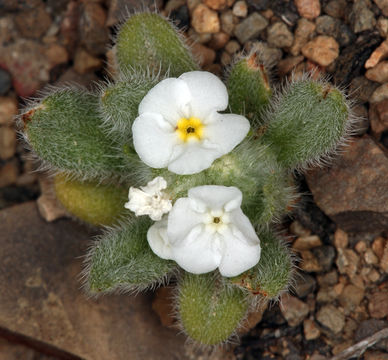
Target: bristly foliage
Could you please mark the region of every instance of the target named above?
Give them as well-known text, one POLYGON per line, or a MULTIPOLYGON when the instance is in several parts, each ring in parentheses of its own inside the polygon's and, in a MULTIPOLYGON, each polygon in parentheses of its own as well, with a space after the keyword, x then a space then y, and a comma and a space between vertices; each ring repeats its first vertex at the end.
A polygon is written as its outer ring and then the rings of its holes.
POLYGON ((158 14, 145 12, 132 15, 128 19, 121 27, 117 36, 117 57, 120 68, 122 72, 126 72, 126 69, 139 69, 144 71, 150 69, 157 72, 165 73, 169 72, 171 77, 179 77, 182 73, 199 69, 188 47, 185 43, 175 27, 158 14))
POLYGON ((172 261, 167 261, 162 259, 153 253, 148 244, 146 236, 148 230, 153 222, 147 217, 144 216, 139 218, 133 218, 117 227, 108 229, 95 241, 86 258, 85 263, 86 267, 84 271, 86 278, 85 286, 89 293, 93 295, 97 295, 101 293, 120 292, 136 292, 165 283, 168 275, 176 269, 177 265, 172 261))
POLYGON ((221 277, 216 273, 211 273, 199 275, 191 274, 186 272, 179 278, 176 301, 177 313, 179 317, 182 329, 190 338, 204 345, 217 345, 226 341, 235 334, 235 331, 243 321, 248 310, 248 302, 244 292, 236 287, 232 288, 225 285, 221 277))

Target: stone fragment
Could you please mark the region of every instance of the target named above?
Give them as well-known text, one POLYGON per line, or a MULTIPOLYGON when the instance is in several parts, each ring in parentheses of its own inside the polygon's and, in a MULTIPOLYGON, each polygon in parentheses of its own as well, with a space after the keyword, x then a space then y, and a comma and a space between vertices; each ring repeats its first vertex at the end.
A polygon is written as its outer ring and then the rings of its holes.
POLYGON ((320 1, 318 0, 295 0, 295 4, 297 8, 297 10, 300 16, 309 20, 312 20, 319 16, 321 10, 320 1))
POLYGON ((334 270, 331 271, 322 275, 318 275, 317 278, 318 283, 320 287, 327 287, 335 285, 338 281, 338 273, 334 270))
POLYGON ((230 38, 230 35, 226 33, 222 32, 218 32, 220 33, 213 34, 211 39, 207 46, 215 50, 219 50, 225 47, 225 46, 228 42, 230 38))
POLYGON ((58 219, 68 216, 67 212, 55 197, 47 195, 41 195, 37 200, 38 209, 40 213, 44 220, 48 222, 52 222, 58 219))
POLYGON ((205 44, 209 42, 212 38, 212 34, 210 33, 200 33, 196 32, 193 28, 190 28, 188 32, 189 38, 189 44, 191 41, 195 43, 205 44))
POLYGON ((3 69, 0 68, 0 96, 4 95, 10 90, 11 86, 11 77, 9 73, 3 69))
POLYGON ((356 274, 358 269, 359 259, 358 255, 351 249, 343 249, 339 248, 338 251, 337 260, 336 258, 336 263, 338 270, 341 274, 347 274, 351 279, 356 274))
POLYGON ((366 242, 361 240, 362 241, 357 242, 355 246, 355 250, 356 250, 358 254, 362 254, 365 253, 365 252, 367 248, 366 242))
POLYGON ((82 48, 78 48, 76 52, 74 58, 74 70, 80 74, 84 74, 90 72, 92 72, 102 67, 102 63, 101 59, 92 55, 82 48))
POLYGON ((3 187, 11 185, 15 183, 17 179, 19 170, 17 164, 13 161, 12 161, 4 164, 5 165, 0 165, 0 188, 3 187))
POLYGON ((45 53, 50 63, 51 67, 52 67, 69 62, 69 56, 66 49, 62 46, 54 43, 54 44, 49 45, 47 49, 45 49, 45 53))
MULTIPOLYGON (((388 321, 384 320, 372 319, 368 319, 362 321, 357 328, 354 337, 355 342, 359 342, 368 337, 373 335, 379 331, 384 329, 388 327, 388 321)), ((382 350, 388 351, 388 339, 383 339, 383 340, 375 344, 374 348, 382 350)))
POLYGON ((388 314, 388 291, 380 291, 371 295, 369 300, 368 307, 369 313, 371 317, 379 319, 385 318, 388 314))
POLYGON ((225 67, 226 66, 230 65, 232 61, 232 57, 231 56, 228 52, 224 51, 225 52, 222 52, 220 59, 221 64, 225 67))
POLYGON ((322 15, 324 16, 319 16, 316 20, 316 32, 321 35, 325 35, 330 36, 337 38, 339 34, 341 22, 339 20, 327 15, 322 15))
POLYGON ((367 69, 372 68, 378 64, 381 60, 385 59, 388 55, 388 40, 385 40, 374 50, 368 59, 365 63, 365 68, 367 69))
POLYGON ((367 249, 364 255, 364 259, 366 264, 371 265, 377 265, 379 261, 379 260, 375 254, 374 253, 372 249, 367 249))
POLYGON ((382 84, 387 82, 388 80, 388 61, 382 61, 372 68, 369 68, 365 74, 365 77, 368 79, 382 84))
POLYGON ((342 249, 347 247, 349 242, 348 238, 348 234, 342 230, 338 228, 334 234, 334 244, 336 248, 342 248, 342 249))
POLYGON ((322 271, 322 268, 318 260, 314 254, 310 251, 309 250, 305 250, 300 252, 301 260, 302 260, 299 266, 303 271, 310 272, 318 272, 322 271))
MULTIPOLYGON (((323 287, 319 289, 319 290, 316 297, 316 301, 319 303, 331 303, 338 298, 338 291, 336 291, 335 292, 334 287, 323 287)), ((336 287, 338 285, 337 283, 336 287)))
POLYGON ((244 44, 245 42, 258 36, 260 32, 266 28, 268 24, 268 20, 259 14, 254 12, 235 27, 234 34, 237 38, 241 44, 244 44))
POLYGON ((301 49, 304 56, 316 63, 322 66, 328 66, 338 57, 339 53, 339 46, 334 38, 322 35, 317 37, 310 41, 301 49))
POLYGON ((304 250, 310 250, 314 248, 322 245, 322 243, 320 239, 317 235, 309 235, 311 236, 298 237, 294 242, 292 248, 299 251, 304 250))
POLYGON ((214 10, 220 10, 224 9, 227 5, 227 1, 225 0, 203 0, 203 3, 210 8, 214 10))
POLYGON ((379 32, 380 36, 384 38, 386 38, 388 35, 388 19, 386 18, 380 17, 377 21, 377 23, 376 27, 379 32))
POLYGON ((348 311, 350 312, 355 310, 360 304, 363 299, 365 294, 364 289, 358 287, 351 284, 348 284, 350 285, 345 286, 343 290, 339 296, 339 301, 342 307, 348 311))
POLYGON ((192 14, 192 25, 195 30, 199 33, 216 33, 220 31, 220 20, 216 11, 209 9, 205 4, 199 4, 194 10, 192 14))
POLYGON ((386 239, 385 240, 382 236, 378 236, 372 243, 372 249, 375 255, 380 259, 383 257, 384 252, 384 248, 387 243, 388 243, 386 239))
POLYGON ((7 267, 7 272, 0 272, 0 283, 3 288, 0 292, 0 327, 10 332, 18 334, 25 339, 36 339, 39 344, 45 343, 62 351, 62 358, 77 358, 99 360, 118 360, 132 358, 159 360, 172 359, 179 353, 179 359, 186 360, 190 358, 183 353, 185 338, 173 330, 163 327, 151 309, 152 297, 150 293, 143 293, 136 296, 122 295, 113 295, 92 299, 80 289, 79 275, 82 269, 82 259, 95 233, 76 223, 62 218, 55 223, 47 223, 39 217, 35 202, 31 202, 9 208, 0 212, 0 234, 8 234, 0 237, 0 263, 7 267))
POLYGON ((374 2, 379 8, 384 16, 388 16, 388 1, 386 0, 373 0, 374 2))
POLYGON ((0 53, 0 66, 5 67, 12 76, 13 81, 13 85, 18 95, 24 97, 28 97, 32 95, 49 80, 49 71, 51 67, 49 61, 45 55, 45 48, 35 41, 22 39, 18 39, 17 41, 5 47, 0 53))
POLYGON ((6 160, 14 156, 16 149, 16 134, 15 130, 11 127, 7 126, 1 126, 0 129, 0 159, 5 160, 6 160))
POLYGON ((308 314, 309 313, 309 309, 307 304, 293 296, 287 294, 287 295, 282 296, 280 309, 284 317, 287 321, 290 326, 296 326, 302 323, 308 314))
POLYGON ((229 10, 221 13, 220 19, 221 25, 221 30, 226 33, 230 35, 233 35, 236 24, 239 22, 237 17, 235 16, 231 10, 229 10))
POLYGON ((380 263, 379 265, 382 270, 386 273, 388 273, 388 242, 387 242, 384 248, 383 256, 381 258, 380 263))
POLYGON ((303 323, 303 326, 304 336, 307 341, 312 340, 319 338, 320 334, 321 334, 319 329, 313 319, 305 319, 303 323))
POLYGON ((198 59, 200 66, 203 67, 211 64, 215 61, 216 55, 216 51, 199 43, 194 43, 191 48, 193 54, 196 59, 198 59))
POLYGON ((317 313, 316 317, 318 322, 330 330, 335 334, 338 334, 344 327, 345 323, 345 319, 344 315, 338 308, 333 305, 329 304, 322 307, 317 313))
POLYGON ((364 77, 366 76, 358 76, 353 79, 350 85, 349 91, 358 99, 358 101, 365 103, 368 102, 373 93, 379 86, 378 84, 369 80, 364 77))
POLYGON ((267 41, 270 46, 282 48, 285 47, 290 47, 293 43, 294 38, 292 33, 290 31, 285 23, 281 22, 276 22, 268 27, 267 32, 267 41))
POLYGON ((9 97, 0 97, 0 125, 12 125, 14 121, 14 117, 17 115, 18 111, 18 105, 16 99, 9 97))
POLYGON ((22 11, 17 13, 14 19, 16 25, 19 31, 23 37, 37 39, 41 38, 44 33, 48 30, 50 26, 52 21, 50 16, 45 9, 43 3, 42 5, 29 9, 22 11))
POLYGON ((100 55, 105 53, 107 45, 109 41, 109 29, 105 25, 107 18, 106 12, 101 5, 97 3, 90 2, 88 3, 84 3, 81 10, 81 14, 79 22, 80 26, 79 30, 79 34, 81 42, 89 52, 93 55, 100 55))
POLYGON ((324 12, 329 15, 335 18, 343 18, 345 15, 347 3, 346 0, 330 0, 324 7, 324 12))
POLYGON ((314 33, 316 27, 315 23, 312 22, 304 18, 302 18, 298 20, 297 25, 295 32, 294 38, 294 42, 290 50, 291 54, 295 56, 299 55, 302 48, 312 37, 314 33))
POLYGON ((232 10, 234 15, 238 17, 244 18, 247 16, 248 12, 248 7, 245 1, 241 0, 235 3, 232 10))
POLYGON ((299 298, 303 298, 312 293, 313 293, 316 287, 316 283, 315 279, 311 275, 304 273, 298 273, 295 280, 295 284, 294 286, 295 292, 298 297, 299 298))
POLYGON ((361 138, 354 139, 349 145, 346 152, 334 161, 330 168, 310 171, 306 174, 306 178, 317 205, 345 231, 352 232, 378 231, 380 229, 386 229, 388 225, 388 156, 369 136, 365 135, 361 138))
POLYGON ((369 30, 373 30, 376 24, 376 20, 372 11, 368 7, 368 0, 355 0, 353 4, 352 10, 350 14, 350 21, 352 28, 355 33, 359 33, 363 31, 369 30))
POLYGON ((241 48, 240 44, 235 40, 230 40, 225 46, 225 50, 230 54, 232 55, 238 52, 241 48))
MULTIPOLYGON (((310 234, 311 236, 311 230, 308 229, 301 224, 298 220, 294 220, 291 224, 289 228, 290 232, 295 235, 301 237, 308 237, 310 234)), ((279 63, 280 65, 280 62, 279 63)))

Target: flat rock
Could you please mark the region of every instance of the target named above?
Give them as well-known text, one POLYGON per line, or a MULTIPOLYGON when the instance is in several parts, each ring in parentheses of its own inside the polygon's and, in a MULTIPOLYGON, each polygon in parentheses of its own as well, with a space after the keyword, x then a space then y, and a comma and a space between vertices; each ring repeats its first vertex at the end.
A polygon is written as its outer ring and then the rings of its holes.
POLYGON ((328 66, 338 57, 339 53, 339 46, 337 42, 333 37, 321 35, 313 39, 303 46, 302 50, 302 54, 310 60, 322 66, 328 66))
POLYGON ((163 327, 151 309, 152 294, 148 293, 135 296, 123 295, 111 295, 97 299, 90 299, 82 292, 79 280, 83 256, 90 242, 92 233, 80 225, 68 220, 59 220, 55 223, 47 223, 39 217, 35 203, 31 202, 0 211, 0 261, 2 268, 0 275, 0 327, 14 333, 40 342, 87 360, 149 359, 154 360, 174 359, 179 353, 179 359, 188 359, 184 354, 184 338, 174 331, 163 327))
POLYGON ((324 306, 319 310, 317 314, 317 318, 318 322, 336 334, 340 332, 344 328, 345 322, 345 318, 342 312, 341 312, 333 305, 329 304, 324 306))
POLYGON ((282 296, 280 309, 284 317, 287 321, 290 326, 296 326, 302 323, 307 316, 309 312, 309 308, 307 304, 295 297, 287 294, 282 296))
POLYGON ((267 19, 261 15, 255 12, 250 15, 239 24, 235 27, 234 34, 237 38, 241 44, 243 44, 250 39, 254 38, 259 35, 260 32, 267 27, 268 23, 267 19))
POLYGON ((306 174, 307 182, 317 204, 342 230, 352 232, 377 231, 388 228, 388 157, 386 152, 370 137, 366 135, 361 138, 353 140, 342 156, 336 159, 330 167, 322 169, 314 169, 306 174))

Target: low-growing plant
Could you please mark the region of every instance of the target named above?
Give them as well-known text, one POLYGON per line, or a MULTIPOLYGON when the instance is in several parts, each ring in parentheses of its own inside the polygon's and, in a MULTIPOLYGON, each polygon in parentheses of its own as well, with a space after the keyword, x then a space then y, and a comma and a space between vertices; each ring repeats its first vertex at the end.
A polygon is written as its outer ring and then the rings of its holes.
POLYGON ((295 207, 298 197, 292 172, 321 162, 333 153, 349 134, 351 120, 348 102, 343 92, 325 80, 315 80, 309 75, 291 79, 282 87, 275 89, 270 82, 266 67, 261 63, 259 54, 240 55, 227 71, 225 84, 213 74, 201 71, 189 48, 171 23, 156 13, 143 12, 130 16, 118 31, 115 47, 118 67, 115 79, 100 84, 98 91, 91 92, 77 87, 57 88, 31 104, 22 115, 25 139, 45 166, 55 173, 55 188, 58 198, 71 214, 88 223, 106 227, 86 256, 84 274, 86 290, 93 295, 115 292, 136 292, 164 284, 173 277, 176 290, 175 305, 178 322, 189 337, 202 344, 215 345, 227 341, 258 302, 278 299, 282 292, 287 291, 293 276, 293 256, 274 227, 295 207))

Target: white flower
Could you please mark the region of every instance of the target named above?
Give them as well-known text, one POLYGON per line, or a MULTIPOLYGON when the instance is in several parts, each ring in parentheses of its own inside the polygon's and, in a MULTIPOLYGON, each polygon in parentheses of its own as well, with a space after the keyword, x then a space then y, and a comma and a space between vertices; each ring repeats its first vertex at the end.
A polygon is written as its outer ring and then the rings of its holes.
POLYGON ((235 187, 230 187, 211 185, 207 185, 190 189, 187 198, 181 198, 176 201, 166 220, 153 224, 146 235, 153 252, 165 259, 171 259, 177 262, 186 271, 197 274, 206 273, 218 268, 222 276, 231 277, 236 276, 256 265, 260 258, 261 249, 259 239, 252 225, 246 215, 241 211, 242 192, 235 187))
POLYGON ((128 209, 134 212, 136 216, 145 215, 149 215, 151 219, 156 221, 161 220, 163 214, 167 213, 171 210, 172 206, 171 200, 168 197, 162 190, 166 189, 167 183, 163 177, 156 177, 145 186, 139 188, 130 187, 129 192, 129 201, 124 206, 128 209))
POLYGON ((171 171, 178 174, 190 174, 197 173, 211 166, 214 160, 229 152, 244 139, 250 128, 249 122, 244 116, 233 114, 221 114, 217 112, 226 109, 228 104, 228 94, 225 85, 214 75, 208 72, 194 71, 182 74, 179 78, 169 78, 162 81, 149 91, 139 105, 139 115, 135 120, 132 127, 134 146, 136 151, 143 162, 154 168, 162 168, 167 167, 171 171))

